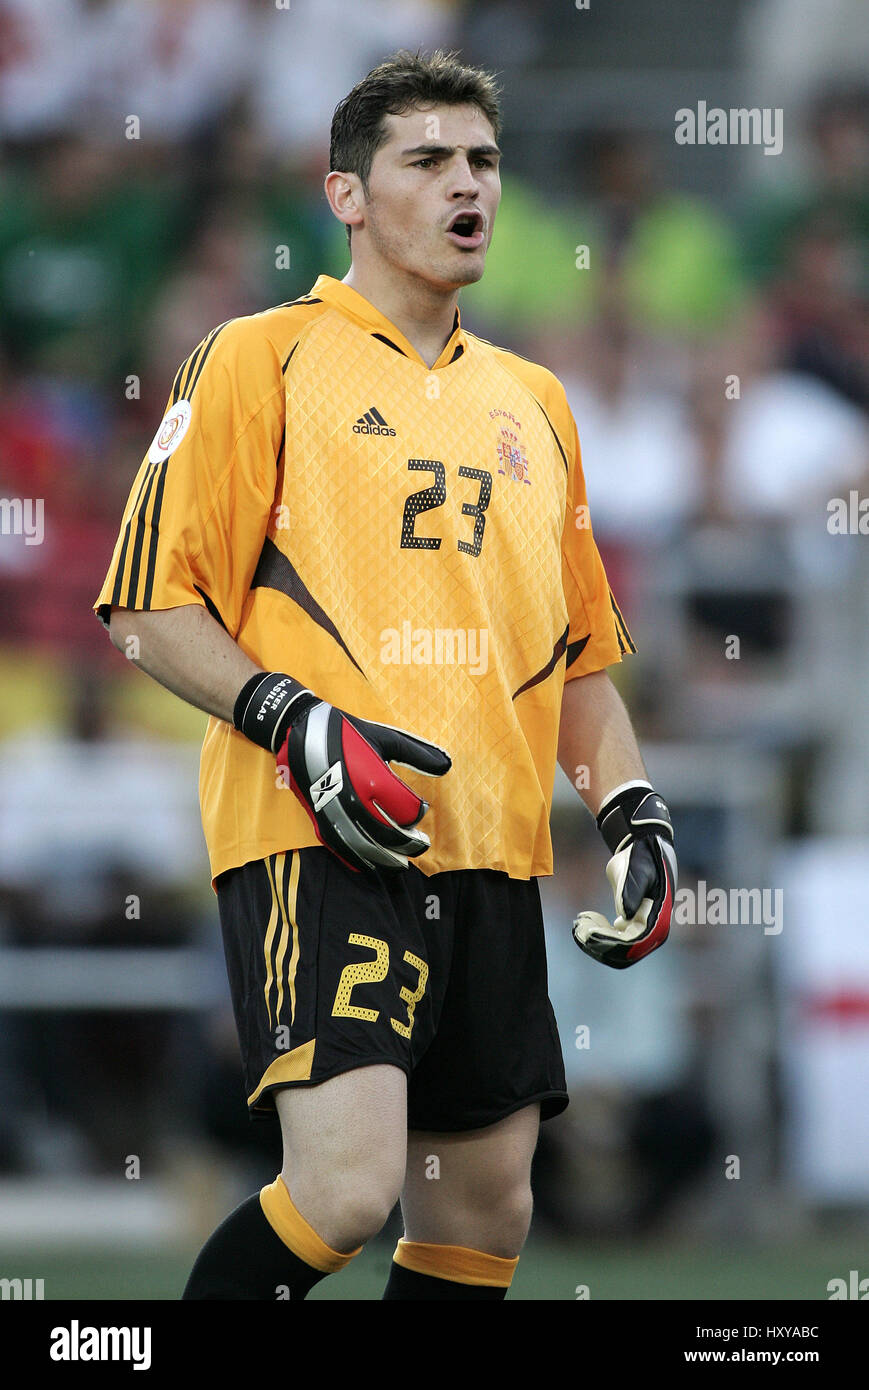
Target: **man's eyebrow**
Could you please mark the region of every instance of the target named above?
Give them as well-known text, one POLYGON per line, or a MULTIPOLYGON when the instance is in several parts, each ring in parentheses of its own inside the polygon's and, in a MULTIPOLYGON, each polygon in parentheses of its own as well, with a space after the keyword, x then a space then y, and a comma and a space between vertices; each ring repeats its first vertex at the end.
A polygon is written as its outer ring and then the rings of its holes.
MULTIPOLYGON (((434 144, 424 144, 401 151, 401 157, 408 157, 413 155, 449 157, 456 153, 456 147, 434 144)), ((501 150, 495 145, 480 145, 469 148, 468 153, 470 158, 480 157, 485 155, 501 157, 501 150)))

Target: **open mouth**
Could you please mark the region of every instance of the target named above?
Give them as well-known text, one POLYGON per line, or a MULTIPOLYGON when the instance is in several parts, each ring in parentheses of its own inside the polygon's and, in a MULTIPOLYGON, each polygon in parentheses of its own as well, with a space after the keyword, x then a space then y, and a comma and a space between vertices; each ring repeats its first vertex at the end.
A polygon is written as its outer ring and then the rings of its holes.
POLYGON ((483 222, 482 215, 478 212, 471 210, 458 212, 451 221, 447 230, 447 234, 455 244, 465 249, 475 249, 483 244, 483 222))

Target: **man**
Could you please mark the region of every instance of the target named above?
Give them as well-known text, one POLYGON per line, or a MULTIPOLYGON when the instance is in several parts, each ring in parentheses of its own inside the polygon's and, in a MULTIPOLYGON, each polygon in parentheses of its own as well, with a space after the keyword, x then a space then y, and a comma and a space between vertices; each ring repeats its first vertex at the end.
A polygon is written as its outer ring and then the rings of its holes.
POLYGON ((464 332, 456 306, 459 288, 481 277, 500 195, 497 98, 492 78, 438 52, 430 59, 400 53, 371 72, 336 108, 326 194, 350 241, 352 267, 342 283, 323 276, 301 300, 216 328, 177 372, 167 412, 135 483, 97 610, 116 644, 158 681, 209 714, 199 789, 252 1114, 277 1108, 285 1147, 282 1174, 228 1217, 199 1254, 185 1299, 303 1298, 319 1279, 342 1268, 383 1225, 400 1195, 405 1223, 385 1299, 504 1299, 531 1219, 530 1167, 540 1121, 567 1105, 561 1050, 548 997, 537 876, 553 871, 548 823, 556 755, 578 781, 610 848, 618 921, 580 918, 574 932, 585 950, 621 968, 663 942, 674 884, 667 810, 651 790, 627 715, 604 669, 634 647, 610 592, 589 526, 576 431, 560 384, 546 370, 464 332))

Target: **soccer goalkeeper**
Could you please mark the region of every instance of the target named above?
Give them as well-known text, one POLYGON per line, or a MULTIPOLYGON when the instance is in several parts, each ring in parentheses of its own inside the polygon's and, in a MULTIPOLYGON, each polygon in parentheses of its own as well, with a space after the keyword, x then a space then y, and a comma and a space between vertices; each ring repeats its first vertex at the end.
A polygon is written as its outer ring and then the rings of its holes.
POLYGON ((459 288, 481 278, 499 201, 499 109, 493 79, 450 56, 397 55, 368 74, 335 109, 326 197, 349 234, 351 266, 342 282, 323 275, 302 299, 216 328, 177 371, 164 419, 134 482, 97 610, 116 643, 167 688, 211 715, 202 752, 200 796, 252 1115, 278 1113, 285 1151, 281 1173, 228 1217, 202 1249, 183 1295, 191 1300, 298 1298, 351 1261, 400 1200, 404 1221, 384 1299, 504 1299, 531 1220, 530 1170, 540 1122, 567 1106, 563 1059, 549 998, 537 877, 553 872, 549 820, 555 766, 589 769, 584 795, 609 849, 615 920, 580 914, 573 931, 583 950, 620 969, 664 943, 676 879, 669 814, 649 784, 626 711, 605 670, 633 648, 590 530, 576 428, 559 381, 544 368, 468 334, 457 311, 459 288))

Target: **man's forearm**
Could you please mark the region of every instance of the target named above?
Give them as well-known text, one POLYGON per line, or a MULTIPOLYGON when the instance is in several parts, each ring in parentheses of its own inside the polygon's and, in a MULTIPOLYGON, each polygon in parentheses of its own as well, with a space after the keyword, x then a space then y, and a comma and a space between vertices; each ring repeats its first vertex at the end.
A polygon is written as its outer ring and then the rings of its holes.
POLYGON ((110 633, 113 644, 140 668, 166 688, 200 710, 232 724, 234 703, 244 683, 262 669, 248 657, 204 607, 194 604, 167 610, 151 611, 116 609, 111 614, 110 633))
POLYGON ((564 689, 558 747, 558 761, 593 815, 597 814, 603 800, 615 787, 636 779, 649 780, 625 704, 604 670, 568 681, 564 689))

